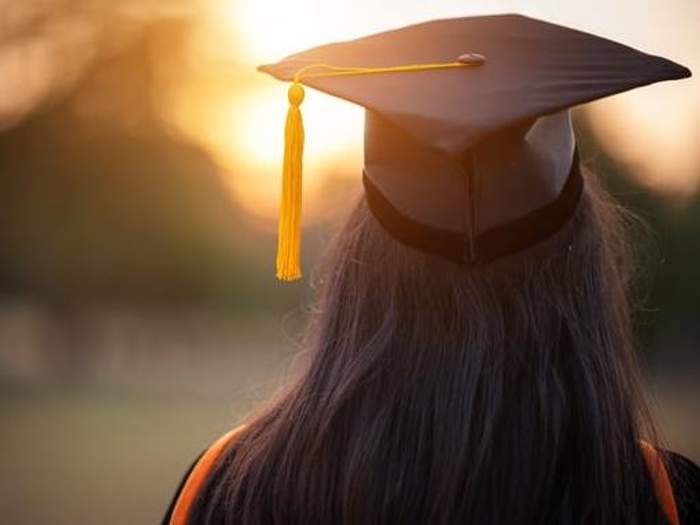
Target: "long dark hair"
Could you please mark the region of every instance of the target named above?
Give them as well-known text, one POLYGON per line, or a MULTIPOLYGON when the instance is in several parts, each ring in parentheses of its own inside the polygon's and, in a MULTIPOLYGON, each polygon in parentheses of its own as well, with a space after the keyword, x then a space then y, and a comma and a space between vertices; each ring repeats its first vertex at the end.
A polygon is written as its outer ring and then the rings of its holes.
POLYGON ((529 524, 533 523, 608 524, 663 523, 639 448, 639 439, 653 440, 653 428, 638 381, 627 295, 631 256, 624 236, 625 220, 591 175, 586 174, 586 190, 570 223, 551 240, 517 256, 482 267, 465 269, 397 243, 384 232, 361 200, 337 238, 319 277, 319 297, 311 318, 306 345, 309 360, 303 373, 279 398, 255 415, 213 472, 190 523, 265 524, 529 524))

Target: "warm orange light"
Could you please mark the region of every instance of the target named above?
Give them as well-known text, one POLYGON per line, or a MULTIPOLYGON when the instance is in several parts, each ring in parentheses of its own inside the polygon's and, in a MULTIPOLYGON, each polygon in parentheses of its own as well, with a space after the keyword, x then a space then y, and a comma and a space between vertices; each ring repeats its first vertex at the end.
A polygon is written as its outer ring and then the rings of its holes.
MULTIPOLYGON (((284 122, 287 109, 287 86, 255 72, 255 65, 276 61, 288 54, 319 44, 341 40, 425 19, 466 14, 461 4, 450 2, 438 7, 433 3, 422 4, 359 2, 341 4, 319 0, 297 0, 291 3, 272 0, 207 0, 208 7, 189 43, 194 70, 177 81, 167 105, 168 117, 179 130, 206 149, 220 166, 235 198, 247 209, 262 217, 276 218, 280 194, 284 122), (370 5, 373 16, 366 17, 370 5)), ((700 161, 694 144, 698 128, 697 79, 682 83, 654 86, 595 104, 590 108, 594 125, 609 153, 633 167, 635 174, 650 187, 681 193, 690 193, 699 183, 698 165, 700 161)), ((361 166, 362 130, 362 109, 308 89, 302 109, 306 130, 304 165, 304 224, 313 222, 325 196, 319 193, 329 174, 349 173, 359 178, 361 166)), ((544 7, 531 9, 529 14, 573 25, 589 20, 582 28, 616 37, 623 31, 614 17, 587 19, 588 8, 562 10, 544 7)), ((689 45, 680 42, 677 53, 684 62, 697 70, 698 56, 689 45)), ((668 39, 658 42, 650 35, 638 36, 632 44, 670 45, 668 39)), ((678 33, 694 37, 695 30, 684 30, 690 17, 677 22, 678 33)), ((470 11, 490 10, 485 0, 478 0, 470 4, 470 11)), ((652 0, 653 4, 663 7, 661 0, 652 0)))
MULTIPOLYGON (((228 99, 216 101, 216 110, 208 112, 196 129, 199 140, 204 142, 221 168, 233 193, 241 205, 257 215, 265 217, 276 217, 280 194, 284 128, 287 108, 286 85, 261 77, 260 81, 244 91, 232 93, 228 99)), ((361 148, 363 133, 363 113, 360 108, 308 89, 302 109, 306 133, 306 144, 304 158, 304 198, 308 205, 304 213, 313 217, 314 197, 329 174, 352 173, 359 176, 361 165, 361 148)))
POLYGON ((264 1, 245 1, 233 3, 228 11, 230 16, 229 20, 241 36, 242 43, 247 47, 243 50, 249 59, 257 61, 267 61, 276 60, 296 50, 311 46, 318 41, 320 23, 315 16, 315 0, 264 1))
POLYGON ((631 167, 634 176, 650 188, 674 194, 688 195, 696 191, 698 184, 698 165, 700 155, 697 151, 697 122, 695 117, 697 109, 689 107, 687 98, 679 95, 687 86, 665 84, 627 93, 597 102, 589 106, 593 127, 606 151, 631 167))
MULTIPOLYGON (((274 85, 238 99, 233 105, 233 117, 239 120, 234 137, 237 149, 242 155, 239 162, 231 162, 237 166, 231 181, 233 191, 245 205, 262 215, 276 215, 280 192, 284 129, 287 107, 287 87, 283 85, 274 85)), ((302 108, 306 139, 304 157, 304 197, 311 203, 331 170, 359 173, 363 118, 362 109, 307 89, 307 96, 302 108)))
MULTIPOLYGON (((235 78, 225 89, 210 80, 181 79, 167 110, 167 118, 183 133, 203 146, 218 164, 234 197, 248 211, 265 218, 276 218, 280 197, 284 128, 288 103, 287 92, 288 86, 255 71, 256 65, 276 60, 293 51, 331 39, 329 26, 318 21, 322 11, 315 0, 297 0, 293 2, 211 0, 210 9, 190 42, 190 52, 193 63, 215 68, 214 79, 235 78), (233 61, 233 72, 217 68, 233 61)), ((308 88, 302 111, 306 134, 304 158, 304 223, 308 224, 327 212, 317 194, 331 175, 352 174, 359 178, 361 171, 363 128, 363 109, 308 88)))

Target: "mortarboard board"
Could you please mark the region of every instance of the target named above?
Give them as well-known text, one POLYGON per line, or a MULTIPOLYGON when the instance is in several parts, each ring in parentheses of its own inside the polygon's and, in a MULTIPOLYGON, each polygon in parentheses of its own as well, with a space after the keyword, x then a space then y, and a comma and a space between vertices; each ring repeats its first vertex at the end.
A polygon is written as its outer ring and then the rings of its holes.
POLYGON ((690 70, 673 62, 591 34, 518 15, 494 15, 432 21, 353 40, 313 48, 258 69, 291 84, 287 128, 277 266, 277 277, 286 280, 298 278, 301 207, 301 160, 304 139, 299 106, 305 95, 301 83, 366 108, 364 185, 370 211, 392 236, 410 246, 468 265, 481 264, 531 246, 553 234, 573 215, 582 189, 569 107, 656 82, 690 76, 690 70))

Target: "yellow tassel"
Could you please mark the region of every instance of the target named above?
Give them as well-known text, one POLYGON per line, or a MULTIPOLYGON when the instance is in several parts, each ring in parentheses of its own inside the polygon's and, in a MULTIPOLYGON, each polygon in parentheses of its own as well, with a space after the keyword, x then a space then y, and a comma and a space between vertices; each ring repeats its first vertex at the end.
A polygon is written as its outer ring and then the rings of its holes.
POLYGON ((288 96, 290 104, 288 111, 285 130, 285 149, 283 165, 283 181, 278 232, 278 243, 276 265, 276 274, 279 279, 285 281, 292 281, 300 278, 302 274, 300 260, 301 233, 302 185, 302 163, 304 143, 304 132, 302 116, 299 107, 303 100, 305 94, 302 85, 296 82, 289 87, 288 96))
POLYGON ((484 61, 484 57, 474 53, 469 53, 458 58, 458 62, 414 64, 383 67, 354 67, 338 66, 321 63, 312 63, 297 70, 293 78, 293 82, 288 91, 289 105, 285 130, 285 151, 283 165, 283 181, 278 232, 278 244, 276 264, 276 273, 279 280, 288 281, 299 279, 302 275, 300 261, 301 232, 302 182, 302 162, 304 143, 304 130, 300 107, 305 95, 301 82, 302 78, 329 77, 385 73, 415 72, 439 69, 471 67, 481 65, 484 61))

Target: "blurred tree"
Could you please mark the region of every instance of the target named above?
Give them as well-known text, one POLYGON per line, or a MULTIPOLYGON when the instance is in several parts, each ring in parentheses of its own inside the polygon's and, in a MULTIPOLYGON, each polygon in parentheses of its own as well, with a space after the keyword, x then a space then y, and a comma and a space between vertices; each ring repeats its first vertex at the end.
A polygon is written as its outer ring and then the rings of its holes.
POLYGON ((125 45, 121 31, 117 47, 102 34, 105 51, 85 67, 79 79, 60 97, 50 97, 48 103, 38 104, 34 113, 0 135, 0 292, 31 294, 55 305, 60 310, 72 311, 78 305, 99 302, 182 304, 196 302, 247 309, 266 307, 289 308, 292 291, 280 294, 269 272, 260 272, 262 253, 269 267, 274 239, 256 229, 251 219, 235 206, 211 159, 201 150, 167 128, 157 114, 158 89, 156 69, 163 49, 168 49, 170 62, 182 53, 182 42, 190 26, 182 19, 141 23, 125 45))
POLYGON ((641 220, 642 227, 636 229, 633 239, 637 250, 639 270, 635 290, 635 301, 638 328, 644 350, 652 353, 651 358, 664 360, 667 367, 673 366, 681 368, 691 363, 696 366, 700 359, 700 259, 700 198, 698 194, 681 197, 654 192, 643 186, 633 174, 633 168, 616 161, 606 144, 602 144, 592 132, 584 114, 578 120, 578 133, 585 158, 590 159, 592 168, 602 176, 605 185, 615 198, 641 220))

